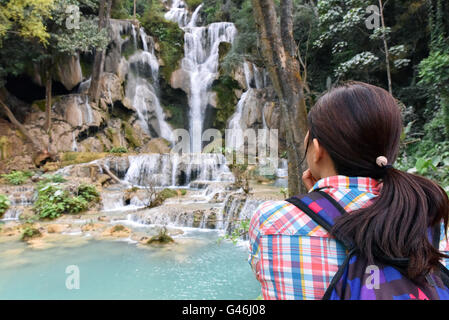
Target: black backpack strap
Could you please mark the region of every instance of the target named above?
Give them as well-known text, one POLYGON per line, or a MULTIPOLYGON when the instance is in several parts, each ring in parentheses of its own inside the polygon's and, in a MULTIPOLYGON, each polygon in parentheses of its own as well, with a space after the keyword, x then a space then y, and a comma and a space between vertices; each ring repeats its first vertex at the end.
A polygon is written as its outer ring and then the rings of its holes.
MULTIPOLYGON (((325 192, 319 190, 311 193, 295 196, 285 200, 291 203, 297 207, 311 218, 311 219, 330 233, 334 224, 334 218, 347 213, 345 209, 333 198, 325 192), (309 206, 311 202, 320 203, 323 210, 316 212, 309 206)), ((342 237, 337 234, 333 234, 336 240, 340 242, 350 252, 354 247, 351 241, 342 237)))

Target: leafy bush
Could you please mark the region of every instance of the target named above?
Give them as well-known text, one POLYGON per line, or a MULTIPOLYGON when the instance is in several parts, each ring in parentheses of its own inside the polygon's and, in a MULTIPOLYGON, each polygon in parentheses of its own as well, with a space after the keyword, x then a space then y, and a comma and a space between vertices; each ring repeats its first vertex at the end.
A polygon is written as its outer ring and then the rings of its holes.
POLYGON ((20 185, 28 181, 28 180, 33 174, 32 172, 28 171, 12 171, 11 173, 7 174, 1 174, 2 178, 6 179, 7 183, 14 185, 20 185))
POLYGON ((174 241, 174 239, 170 236, 167 234, 167 230, 166 227, 164 227, 160 229, 158 235, 156 235, 150 238, 147 242, 147 244, 164 244, 173 243, 174 241))
POLYGON ((164 189, 159 193, 160 197, 164 200, 169 198, 174 197, 178 195, 177 191, 173 189, 169 189, 167 188, 165 189, 164 189))
POLYGON ((41 181, 44 183, 48 183, 50 182, 57 183, 62 183, 67 181, 68 180, 64 179, 62 175, 58 174, 51 175, 47 174, 44 174, 42 177, 45 179, 41 181))
POLYGON ((184 55, 184 32, 175 22, 169 21, 164 18, 164 12, 161 3, 154 1, 147 9, 140 21, 146 32, 156 38, 160 45, 160 52, 164 65, 161 69, 161 76, 168 82, 170 82, 171 73, 178 68, 179 63, 184 55))
POLYGON ((87 210, 89 202, 87 200, 80 196, 75 196, 70 198, 69 198, 64 201, 65 207, 66 212, 71 213, 78 213, 87 210))
POLYGON ((79 196, 88 202, 95 201, 93 202, 98 202, 100 199, 100 195, 98 191, 96 190, 95 186, 86 184, 81 184, 78 188, 77 192, 78 196, 79 196))
POLYGON ((22 240, 25 241, 29 240, 33 238, 41 236, 41 232, 37 229, 29 226, 26 226, 24 230, 21 237, 22 240))
POLYGON ((0 194, 0 217, 4 214, 9 207, 11 203, 6 195, 0 194))
POLYGON ((114 147, 110 149, 109 152, 110 153, 126 153, 128 152, 127 148, 123 147, 114 147))
POLYGON ((34 204, 34 209, 36 213, 41 219, 46 218, 54 219, 58 217, 66 211, 66 201, 69 197, 69 193, 61 188, 60 186, 53 184, 46 184, 38 189, 38 196, 36 201, 34 204))
POLYGON ((71 193, 65 190, 61 186, 54 183, 49 183, 38 188, 38 195, 37 200, 34 205, 34 209, 37 215, 42 219, 48 218, 49 219, 54 219, 65 213, 69 214, 82 212, 88 209, 89 203, 93 201, 99 201, 99 194, 94 186, 82 184, 78 188, 76 196, 71 195, 71 193))
POLYGON ((112 229, 111 231, 114 232, 118 232, 126 230, 124 229, 126 228, 122 225, 118 224, 119 225, 115 225, 112 229))

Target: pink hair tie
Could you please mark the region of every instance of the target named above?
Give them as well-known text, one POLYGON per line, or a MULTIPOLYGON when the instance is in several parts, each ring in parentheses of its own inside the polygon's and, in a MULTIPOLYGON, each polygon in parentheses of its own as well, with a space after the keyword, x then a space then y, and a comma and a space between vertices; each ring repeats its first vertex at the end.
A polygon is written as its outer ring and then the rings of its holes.
POLYGON ((387 166, 388 162, 388 159, 384 156, 380 156, 376 158, 376 163, 379 167, 383 167, 387 166))

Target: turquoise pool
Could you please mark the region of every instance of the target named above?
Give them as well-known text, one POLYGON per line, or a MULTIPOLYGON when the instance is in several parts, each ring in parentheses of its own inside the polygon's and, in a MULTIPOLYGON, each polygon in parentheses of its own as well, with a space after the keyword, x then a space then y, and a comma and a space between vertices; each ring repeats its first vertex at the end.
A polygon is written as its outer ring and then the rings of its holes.
POLYGON ((218 233, 212 231, 208 232, 191 231, 179 239, 177 244, 166 247, 140 248, 135 244, 122 241, 100 241, 90 240, 83 245, 72 247, 60 246, 41 250, 31 249, 20 243, 0 243, 1 260, 0 265, 0 299, 256 299, 260 294, 260 285, 255 279, 247 262, 247 246, 236 246, 228 242, 217 243, 218 233), (79 289, 67 289, 66 280, 71 274, 65 273, 68 265, 75 265, 79 271, 79 289))

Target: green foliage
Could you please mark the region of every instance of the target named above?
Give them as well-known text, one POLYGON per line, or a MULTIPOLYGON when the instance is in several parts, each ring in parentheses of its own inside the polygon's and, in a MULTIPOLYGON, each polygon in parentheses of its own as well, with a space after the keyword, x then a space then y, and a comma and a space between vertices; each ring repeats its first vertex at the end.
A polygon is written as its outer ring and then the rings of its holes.
POLYGON ((67 181, 68 180, 64 179, 62 175, 58 174, 51 175, 49 174, 45 174, 41 177, 44 178, 41 182, 45 184, 46 183, 51 183, 49 182, 58 183, 62 183, 67 181))
POLYGON ((204 0, 187 0, 185 1, 188 6, 189 9, 193 12, 203 1, 204 0))
POLYGON ((214 82, 212 86, 212 90, 216 92, 217 96, 217 108, 216 114, 214 120, 214 128, 221 130, 224 130, 226 127, 227 121, 230 117, 235 112, 235 108, 238 100, 235 94, 234 89, 240 89, 238 82, 229 76, 223 76, 214 82))
POLYGON ((126 228, 122 225, 118 224, 119 225, 114 225, 112 229, 110 230, 113 232, 118 232, 126 230, 124 229, 126 228))
POLYGON ((21 238, 23 241, 27 241, 33 238, 41 236, 41 232, 37 229, 35 228, 30 226, 26 226, 23 231, 21 238))
POLYGON ((176 190, 172 189, 164 188, 159 194, 160 197, 164 200, 168 199, 169 198, 176 197, 178 194, 176 190))
POLYGON ((127 153, 128 151, 126 147, 125 147, 119 146, 121 147, 114 147, 109 150, 109 153, 127 153))
POLYGON ((235 244, 236 244, 238 240, 244 237, 248 234, 249 231, 250 219, 245 219, 238 221, 239 224, 232 230, 231 234, 227 234, 224 236, 219 238, 219 242, 223 240, 224 239, 230 240, 235 244))
POLYGON ((29 179, 33 174, 32 172, 28 171, 12 171, 11 173, 7 174, 2 174, 1 177, 5 179, 9 184, 15 185, 19 185, 23 184, 29 180, 29 179))
POLYGON ((51 10, 54 6, 54 0, 23 0, 21 1, 2 1, 0 4, 0 41, 8 33, 17 33, 21 38, 28 39, 36 39, 43 44, 47 44, 49 36, 45 26, 45 19, 51 17, 51 10))
POLYGON ((42 185, 38 189, 38 196, 33 208, 37 215, 42 219, 53 219, 58 217, 63 214, 67 213, 70 214, 82 212, 88 209, 89 203, 93 201, 99 201, 99 194, 94 186, 83 184, 78 187, 77 191, 77 195, 73 195, 67 190, 66 190, 60 185, 56 183, 47 183, 42 185))
MULTIPOLYGON (((419 83, 423 85, 428 89, 429 93, 434 95, 439 96, 439 101, 443 114, 447 134, 449 135, 449 53, 447 52, 435 51, 430 54, 428 58, 422 60, 419 66, 419 75, 421 79, 419 83)), ((449 51, 449 44, 448 46, 447 45, 449 51)))
POLYGON ((69 197, 69 198, 65 200, 65 209, 67 213, 77 213, 82 212, 87 210, 89 202, 81 196, 75 196, 73 197, 69 197))
POLYGON ((164 226, 163 228, 161 228, 158 234, 150 238, 147 242, 147 244, 164 244, 173 243, 174 241, 174 239, 170 236, 167 234, 167 230, 164 226))
POLYGON ((139 140, 135 135, 133 127, 128 123, 126 122, 122 122, 122 127, 124 130, 125 134, 125 138, 128 142, 131 148, 141 147, 141 143, 139 140))
POLYGON ((282 194, 284 198, 287 198, 288 196, 288 188, 281 188, 280 191, 281 195, 282 194))
POLYGON ((170 104, 163 107, 167 115, 167 120, 172 127, 175 128, 184 128, 185 124, 184 110, 179 106, 178 106, 170 104))
POLYGON ((3 194, 0 194, 0 217, 4 214, 11 204, 7 196, 3 194))
POLYGON ((140 21, 146 32, 156 38, 160 45, 160 56, 165 65, 161 67, 161 74, 167 82, 170 82, 171 73, 178 68, 179 63, 184 54, 184 33, 177 23, 165 19, 161 4, 157 1, 153 1, 144 14, 140 21))
POLYGON ((78 188, 77 192, 78 196, 87 201, 88 202, 98 202, 100 199, 100 195, 95 186, 86 184, 81 184, 78 188))
POLYGON ((449 52, 436 51, 431 53, 428 58, 422 60, 419 66, 419 75, 421 79, 419 83, 430 86, 434 86, 440 89, 444 87, 449 85, 449 52))

